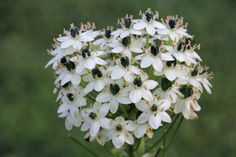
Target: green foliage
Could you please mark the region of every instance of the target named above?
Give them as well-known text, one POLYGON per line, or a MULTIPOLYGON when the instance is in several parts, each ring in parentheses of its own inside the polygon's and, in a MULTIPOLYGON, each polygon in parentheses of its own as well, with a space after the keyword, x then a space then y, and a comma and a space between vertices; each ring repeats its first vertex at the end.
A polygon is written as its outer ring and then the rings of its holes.
MULTIPOLYGON (((236 9, 236 2, 232 0, 162 0, 63 0, 59 1, 47 0, 1 0, 0 5, 0 49, 0 135, 0 157, 40 157, 91 156, 85 150, 68 139, 63 120, 58 118, 56 112, 58 104, 54 102, 55 98, 52 94, 53 86, 53 76, 52 71, 43 68, 49 59, 46 52, 52 42, 53 37, 62 32, 63 28, 68 28, 69 24, 73 22, 77 24, 88 21, 94 21, 99 29, 108 25, 115 26, 119 17, 125 16, 126 13, 137 15, 140 9, 144 10, 150 7, 160 11, 160 16, 173 15, 177 14, 184 17, 189 23, 190 34, 195 34, 196 41, 201 43, 201 49, 200 54, 204 62, 211 67, 211 70, 215 73, 215 77, 212 81, 213 85, 213 95, 205 95, 200 102, 203 108, 199 115, 200 119, 196 121, 185 121, 173 145, 168 151, 166 156, 183 157, 197 157, 201 156, 226 157, 232 157, 236 156, 236 133, 235 135, 236 127, 235 108, 236 100, 235 95, 236 61, 235 63, 236 53, 234 48, 236 35, 236 9)), ((74 129, 70 134, 74 135, 77 139, 100 155, 109 156, 104 147, 102 147, 94 143, 90 144, 83 141, 83 136, 78 129, 74 129)))

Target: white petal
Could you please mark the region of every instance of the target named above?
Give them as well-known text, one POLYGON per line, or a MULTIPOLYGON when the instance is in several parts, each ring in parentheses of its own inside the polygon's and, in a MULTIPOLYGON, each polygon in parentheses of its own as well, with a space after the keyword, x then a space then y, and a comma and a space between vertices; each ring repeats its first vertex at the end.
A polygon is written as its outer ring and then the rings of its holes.
POLYGON ((99 113, 100 117, 104 117, 108 114, 110 106, 107 104, 102 104, 99 109, 99 113))
POLYGON ((73 76, 71 81, 73 85, 79 85, 81 81, 81 79, 80 75, 77 74, 73 75, 73 76))
POLYGON ((145 88, 150 90, 155 88, 158 84, 156 81, 152 80, 148 80, 144 82, 144 84, 145 88))
POLYGON ((99 122, 96 122, 92 123, 90 130, 90 133, 92 137, 95 137, 97 134, 100 128, 100 126, 99 122))
POLYGON ((96 64, 94 60, 89 58, 90 59, 87 59, 84 63, 84 67, 86 67, 86 68, 91 70, 91 69, 95 68, 95 66, 96 64))
POLYGON ((119 104, 114 98, 110 103, 110 109, 111 113, 116 113, 116 112, 118 109, 119 104))
POLYGON ((147 25, 146 29, 147 33, 151 35, 152 37, 156 32, 155 28, 151 25, 147 25))
POLYGON ((171 122, 171 119, 169 115, 165 112, 160 112, 160 114, 162 121, 169 123, 171 122))
POLYGON ((118 96, 116 100, 120 103, 123 104, 130 104, 131 102, 129 98, 127 97, 122 96, 118 96))
POLYGON ((127 130, 130 131, 134 131, 137 127, 137 125, 134 121, 128 120, 127 123, 127 130))
POLYGON ((126 133, 125 136, 126 136, 125 141, 129 144, 131 145, 134 144, 134 140, 132 135, 130 133, 126 133))
POLYGON ((166 27, 167 26, 157 21, 153 21, 152 23, 152 27, 153 26, 159 29, 165 29, 166 27))
POLYGON ((112 142, 115 147, 119 149, 120 148, 123 146, 125 141, 123 136, 117 135, 116 135, 112 138, 112 142))
POLYGON ((95 84, 94 85, 94 89, 99 92, 100 91, 105 87, 105 83, 101 80, 97 80, 95 84))
POLYGON ((91 92, 94 88, 94 82, 89 82, 91 83, 88 83, 84 90, 85 93, 87 93, 91 92))
POLYGON ((142 124, 148 121, 148 115, 145 113, 143 113, 138 117, 137 122, 140 124, 142 124))
POLYGON ((146 56, 142 58, 140 66, 142 67, 140 68, 145 68, 149 67, 152 63, 152 58, 148 55, 146 55, 146 56))
POLYGON ((147 102, 143 100, 135 104, 136 108, 139 110, 144 112, 149 110, 150 108, 149 104, 147 103, 145 103, 147 102))
POLYGON ((106 61, 105 61, 102 59, 98 57, 94 57, 94 62, 95 60, 96 64, 102 65, 106 65, 106 61))
POLYGON ((174 59, 170 53, 162 53, 161 55, 161 59, 165 61, 173 61, 174 59))
POLYGON ((149 120, 149 125, 154 129, 158 129, 161 125, 161 119, 157 116, 152 115, 149 120))
POLYGON ((170 70, 166 70, 165 72, 165 76, 166 76, 168 80, 172 81, 176 79, 177 75, 175 71, 170 70))
POLYGON ((143 91, 143 98, 148 101, 153 101, 153 96, 151 92, 147 90, 143 91))
POLYGON ((161 60, 160 59, 156 59, 153 63, 154 64, 152 64, 154 69, 159 72, 161 72, 163 68, 163 65, 161 60))
POLYGON ((116 68, 112 71, 111 75, 111 79, 114 80, 118 79, 124 76, 125 72, 120 68, 116 68))
POLYGON ((70 39, 66 41, 61 44, 61 48, 67 48, 73 44, 73 40, 70 40, 70 39))
POLYGON ((111 100, 111 94, 107 92, 101 92, 101 94, 100 92, 96 98, 96 101, 101 102, 107 102, 111 100))
POLYGON ((142 96, 143 95, 142 90, 136 89, 137 90, 132 90, 130 93, 129 97, 130 97, 131 102, 136 103, 141 100, 142 96))
POLYGON ((124 51, 124 48, 122 47, 117 47, 112 49, 112 53, 120 53, 124 51))
POLYGON ((139 30, 144 29, 147 25, 144 21, 140 20, 142 21, 139 21, 133 25, 133 28, 139 30))
POLYGON ((62 86, 68 82, 71 81, 72 75, 71 74, 67 74, 62 78, 61 83, 62 86))
POLYGON ((65 121, 65 126, 67 130, 71 130, 73 126, 73 125, 69 120, 67 117, 65 121))
POLYGON ((111 126, 111 121, 110 120, 106 118, 103 118, 100 120, 101 126, 102 127, 106 129, 109 129, 111 126))
POLYGON ((122 39, 128 36, 129 36, 129 32, 127 31, 125 31, 121 33, 120 36, 122 39))
POLYGON ((139 125, 135 131, 134 132, 135 136, 138 138, 139 138, 143 137, 146 132, 147 129, 145 125, 139 125))

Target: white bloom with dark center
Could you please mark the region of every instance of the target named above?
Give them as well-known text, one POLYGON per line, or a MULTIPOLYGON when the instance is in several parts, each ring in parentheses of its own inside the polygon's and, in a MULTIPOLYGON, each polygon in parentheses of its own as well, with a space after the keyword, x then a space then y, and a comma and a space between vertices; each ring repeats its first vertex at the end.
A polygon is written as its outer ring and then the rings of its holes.
POLYGON ((169 123, 171 122, 171 118, 170 117, 166 111, 170 108, 170 102, 164 99, 160 100, 154 99, 154 101, 147 101, 143 100, 135 104, 138 110, 142 111, 142 114, 138 117, 137 122, 141 124, 143 124, 147 122, 153 129, 157 129, 162 125, 162 121, 165 122, 169 123))
POLYGON ((133 28, 137 30, 141 30, 145 29, 149 35, 150 34, 151 36, 155 35, 156 31, 156 29, 164 29, 165 27, 165 25, 157 21, 154 20, 157 18, 158 18, 158 13, 156 13, 154 14, 150 9, 148 10, 144 13, 142 15, 142 19, 140 20, 135 20, 133 27, 133 28))
POLYGON ((186 29, 185 27, 187 26, 183 26, 183 20, 181 17, 180 19, 175 17, 167 17, 166 21, 166 25, 160 29, 157 30, 157 32, 162 38, 162 39, 166 40, 166 37, 168 37, 173 41, 174 41, 178 42, 181 38, 185 37, 190 38, 192 38, 192 36, 188 34, 186 29))
POLYGON ((58 69, 56 72, 57 76, 58 75, 55 81, 55 85, 56 84, 60 82, 62 87, 64 85, 69 82, 70 82, 74 85, 79 85, 81 80, 81 76, 75 72, 76 66, 75 62, 74 62, 70 60, 66 60, 65 58, 65 62, 63 62, 62 68, 58 69))
POLYGON ((109 102, 110 106, 110 109, 111 113, 116 113, 118 109, 120 103, 121 104, 130 104, 131 102, 128 96, 128 92, 127 88, 120 89, 122 88, 117 84, 110 84, 109 86, 109 90, 107 89, 106 91, 99 93, 97 97, 96 96, 96 101, 101 102, 109 102))
POLYGON ((107 28, 109 29, 105 29, 102 33, 101 36, 102 34, 102 38, 100 38, 94 41, 93 44, 97 46, 100 46, 102 49, 106 49, 111 42, 112 42, 113 38, 111 29, 107 28))
POLYGON ((111 78, 112 80, 116 80, 121 78, 125 78, 123 79, 128 82, 132 82, 136 74, 137 75, 142 75, 143 73, 138 67, 131 65, 130 66, 130 61, 128 57, 123 57, 118 61, 117 62, 118 65, 113 66, 115 67, 110 67, 109 69, 111 72, 111 78))
POLYGON ((71 47, 76 51, 80 51, 82 47, 84 42, 88 42, 93 41, 95 37, 93 33, 90 32, 92 31, 88 31, 82 32, 84 31, 79 30, 79 28, 72 26, 69 31, 68 33, 67 31, 65 36, 61 36, 57 38, 57 41, 61 43, 60 47, 63 49, 71 47))
POLYGON ((95 67, 96 68, 92 69, 92 73, 90 73, 82 78, 85 80, 83 81, 88 82, 88 83, 84 89, 84 92, 87 93, 92 92, 90 91, 94 90, 98 92, 102 90, 109 81, 109 79, 108 78, 105 70, 101 68, 95 67))
POLYGON ((197 61, 201 61, 201 59, 199 55, 192 49, 191 50, 185 49, 185 43, 180 42, 177 46, 173 47, 174 46, 165 46, 165 48, 167 51, 168 52, 175 57, 177 61, 181 62, 185 62, 189 67, 192 64, 197 64, 197 61))
POLYGON ((106 61, 105 61, 99 57, 99 56, 103 54, 103 51, 95 51, 91 52, 88 48, 86 48, 82 50, 82 54, 77 58, 78 65, 76 69, 76 72, 79 74, 83 73, 85 69, 91 70, 95 68, 97 64, 98 65, 105 65, 107 64, 106 61))
POLYGON ((136 128, 136 124, 132 121, 125 121, 123 117, 121 116, 117 117, 112 121, 112 129, 111 129, 109 134, 113 144, 117 149, 121 148, 124 144, 125 142, 129 144, 129 145, 133 145, 134 143, 134 139, 131 133, 130 132, 134 131, 136 128))
POLYGON ((136 37, 126 36, 128 37, 123 37, 125 38, 118 40, 120 41, 116 41, 114 40, 110 45, 111 49, 112 47, 111 53, 117 54, 121 54, 124 58, 126 56, 130 58, 130 60, 132 56, 132 52, 137 53, 141 53, 143 52, 142 48, 144 44, 143 44, 142 40, 138 39, 134 38, 136 37))
POLYGON ((152 90, 157 87, 158 84, 159 83, 153 80, 148 80, 142 81, 141 77, 136 77, 133 82, 133 84, 128 87, 130 91, 129 96, 130 99, 132 103, 136 103, 140 101, 142 98, 148 101, 153 101, 153 96, 150 90, 152 90))
POLYGON ((143 54, 139 55, 135 57, 137 61, 138 60, 141 60, 140 66, 142 67, 140 68, 146 68, 152 66, 156 71, 161 72, 163 68, 163 64, 162 60, 165 61, 173 61, 174 59, 170 53, 166 52, 165 53, 159 52, 159 49, 154 46, 152 46, 148 49, 145 50, 147 51, 143 54))
POLYGON ((142 124, 137 124, 137 127, 135 131, 134 130, 134 134, 136 138, 140 138, 144 136, 145 134, 150 138, 154 137, 153 136, 153 130, 148 123, 144 123, 142 124))
POLYGON ((142 35, 142 31, 138 30, 135 30, 133 27, 133 21, 132 17, 130 17, 126 16, 125 18, 121 19, 120 24, 123 27, 120 29, 115 30, 117 31, 112 32, 112 36, 113 34, 115 38, 120 37, 122 39, 128 36, 133 35, 138 35, 138 36, 142 35))
POLYGON ((96 137, 101 127, 107 129, 109 129, 111 126, 111 120, 105 117, 108 114, 109 110, 109 105, 107 104, 95 103, 92 108, 87 108, 82 110, 81 113, 82 116, 84 120, 84 122, 82 125, 81 130, 84 131, 88 130, 89 128, 89 132, 92 137, 96 137))

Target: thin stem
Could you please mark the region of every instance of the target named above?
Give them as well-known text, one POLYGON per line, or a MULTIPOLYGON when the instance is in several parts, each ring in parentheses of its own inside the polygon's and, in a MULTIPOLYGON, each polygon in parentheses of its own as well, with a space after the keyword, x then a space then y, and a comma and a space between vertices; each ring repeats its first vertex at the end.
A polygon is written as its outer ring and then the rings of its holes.
POLYGON ((160 147, 157 151, 155 155, 153 156, 156 157, 160 154, 160 153, 162 149, 162 147, 160 147))
POLYGON ((79 145, 86 150, 92 155, 95 157, 100 157, 98 155, 93 152, 93 151, 89 149, 80 142, 75 138, 73 136, 69 135, 68 136, 69 138, 77 144, 79 145))
POLYGON ((160 143, 163 139, 170 131, 173 127, 177 120, 180 115, 177 115, 173 122, 169 127, 165 133, 150 147, 147 149, 145 153, 150 151, 151 150, 160 143))
POLYGON ((166 151, 166 137, 164 137, 163 143, 162 156, 163 157, 165 157, 166 151))
POLYGON ((130 145, 128 147, 128 153, 129 157, 134 157, 133 151, 133 147, 134 146, 130 145))
POLYGON ((177 126, 173 136, 171 137, 170 141, 167 146, 166 149, 167 151, 169 149, 175 138, 179 129, 180 129, 182 123, 184 119, 184 118, 182 115, 181 118, 177 126))
POLYGON ((149 34, 146 34, 146 39, 145 48, 148 48, 149 46, 149 41, 150 37, 149 34))

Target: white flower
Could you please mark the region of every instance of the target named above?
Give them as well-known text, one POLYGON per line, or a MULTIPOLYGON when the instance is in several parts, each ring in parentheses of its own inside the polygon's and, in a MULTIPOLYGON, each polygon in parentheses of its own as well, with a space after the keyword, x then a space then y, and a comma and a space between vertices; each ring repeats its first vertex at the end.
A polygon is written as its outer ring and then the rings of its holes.
POLYGON ((58 69, 56 72, 56 73, 58 76, 55 81, 55 85, 56 84, 59 82, 60 82, 62 86, 69 82, 70 82, 74 85, 79 85, 81 80, 81 76, 75 72, 76 65, 73 61, 69 60, 62 63, 64 64, 62 69, 58 69))
POLYGON ((113 39, 111 29, 107 28, 109 29, 104 30, 102 33, 102 38, 100 38, 94 41, 93 44, 97 46, 99 46, 103 49, 107 48, 110 43, 111 43, 113 39))
POLYGON ((145 134, 150 138, 154 137, 153 136, 153 130, 148 123, 143 123, 145 124, 137 124, 137 127, 135 131, 134 132, 135 137, 139 138, 143 137, 145 134))
POLYGON ((100 129, 100 127, 107 129, 109 129, 111 124, 109 123, 111 123, 110 119, 109 119, 105 117, 108 113, 109 111, 109 106, 110 105, 106 104, 95 103, 92 108, 87 108, 82 110, 81 113, 82 116, 84 120, 84 122, 81 129, 82 131, 86 131, 86 130, 90 129, 89 132, 92 137, 95 137, 98 133, 100 129))
POLYGON ((116 80, 122 78, 122 77, 128 82, 132 82, 134 78, 134 75, 141 75, 142 73, 142 71, 138 68, 136 66, 130 65, 130 61, 128 57, 123 57, 119 59, 121 60, 116 62, 118 63, 116 64, 119 64, 114 66, 115 67, 110 67, 111 74, 111 78, 112 80, 116 80))
POLYGON ((192 38, 192 36, 188 34, 186 28, 185 30, 185 26, 183 26, 183 21, 182 17, 181 19, 174 17, 167 17, 166 21, 166 25, 160 29, 157 30, 157 32, 165 41, 166 37, 168 37, 173 41, 174 41, 178 42, 181 38, 185 37, 190 38, 192 38))
POLYGON ((139 30, 145 29, 147 32, 149 34, 153 36, 156 32, 156 29, 161 29, 165 28, 165 25, 157 21, 154 20, 157 18, 158 18, 158 13, 154 14, 150 9, 148 10, 144 13, 142 15, 142 19, 140 20, 135 20, 135 24, 133 25, 134 29, 139 30))
POLYGON ((94 67, 96 68, 92 69, 92 73, 90 73, 82 78, 85 80, 83 81, 88 82, 88 83, 85 88, 84 90, 86 94, 87 93, 88 93, 92 91, 93 89, 98 92, 102 90, 108 82, 109 80, 106 75, 107 75, 105 71, 105 70, 100 68, 100 70, 98 67, 94 67))
POLYGON ((128 95, 128 91, 127 88, 121 89, 120 90, 120 86, 117 84, 110 84, 109 89, 110 90, 107 90, 98 94, 97 98, 96 96, 96 101, 101 102, 109 102, 110 106, 110 109, 111 113, 116 113, 118 109, 119 103, 122 104, 129 104, 132 102, 129 99, 128 95))
POLYGON ((94 35, 94 34, 90 32, 92 31, 88 31, 82 32, 84 31, 79 30, 79 28, 73 26, 72 25, 69 31, 70 32, 65 32, 66 34, 66 36, 62 36, 57 38, 57 42, 58 40, 61 44, 60 46, 62 49, 71 47, 76 51, 80 51, 83 45, 83 42, 86 42, 93 41, 95 36, 94 35))
POLYGON ((133 27, 133 21, 132 17, 130 17, 126 16, 125 18, 121 19, 120 23, 122 27, 121 29, 117 29, 116 31, 112 32, 112 36, 113 34, 115 38, 120 37, 122 39, 128 36, 133 35, 142 35, 142 32, 139 30, 135 30, 133 27))
POLYGON ((168 110, 170 106, 170 102, 164 99, 160 100, 155 99, 154 101, 147 101, 143 100, 135 104, 137 108, 141 111, 142 111, 142 114, 138 117, 137 122, 141 124, 148 122, 150 126, 154 129, 158 129, 162 124, 162 121, 170 123, 171 122, 171 118, 170 117, 166 111, 167 110, 168 110))
POLYGON ((133 82, 133 84, 128 87, 130 90, 129 97, 131 101, 131 102, 136 103, 138 102, 143 98, 148 101, 152 101, 153 100, 153 96, 150 90, 154 89, 158 84, 156 81, 152 80, 148 80, 142 81, 141 77, 136 77, 133 82))
POLYGON ((154 46, 152 46, 148 49, 145 50, 147 51, 143 54, 139 55, 135 57, 137 61, 138 60, 141 60, 140 66, 142 67, 140 68, 146 68, 151 66, 152 64, 152 66, 156 71, 161 72, 163 68, 163 65, 162 60, 165 61, 173 61, 174 59, 171 55, 171 54, 167 52, 165 53, 159 52, 159 50, 154 46))
POLYGON ((110 137, 112 140, 113 145, 117 148, 121 148, 124 144, 125 142, 131 145, 135 144, 134 143, 134 139, 132 135, 129 131, 134 131, 136 128, 136 124, 134 122, 130 121, 125 121, 123 117, 119 116, 120 117, 116 117, 114 121, 112 121, 112 129, 110 131, 110 137))
POLYGON ((193 50, 195 49, 188 49, 184 48, 186 47, 185 43, 180 42, 177 46, 173 47, 174 46, 165 46, 165 49, 172 55, 180 62, 185 62, 189 67, 192 64, 197 64, 197 60, 201 61, 201 59, 198 54, 193 50))
POLYGON ((124 57, 126 56, 130 58, 132 57, 132 52, 137 53, 141 53, 143 52, 142 48, 143 46, 143 42, 141 40, 134 38, 136 37, 126 36, 128 37, 123 37, 125 38, 118 40, 120 41, 116 41, 114 40, 110 45, 111 49, 112 47, 111 53, 120 54, 124 57))
POLYGON ((79 56, 77 58, 78 65, 76 69, 76 72, 79 74, 83 73, 85 69, 91 70, 95 68, 96 65, 104 65, 108 64, 102 59, 98 57, 103 54, 103 51, 96 51, 90 52, 90 50, 86 48, 82 50, 82 54, 79 56))

